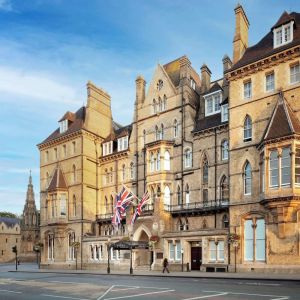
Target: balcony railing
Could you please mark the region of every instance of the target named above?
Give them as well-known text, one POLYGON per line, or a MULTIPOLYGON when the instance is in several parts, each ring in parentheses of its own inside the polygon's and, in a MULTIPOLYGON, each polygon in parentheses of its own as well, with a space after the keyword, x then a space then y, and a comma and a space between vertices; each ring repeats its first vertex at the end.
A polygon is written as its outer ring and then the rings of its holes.
POLYGON ((229 200, 225 199, 219 199, 217 200, 211 200, 204 202, 183 203, 182 204, 174 205, 164 205, 164 210, 173 213, 177 214, 178 213, 189 212, 193 213, 194 212, 205 212, 217 210, 222 210, 228 208, 229 204, 229 200))
POLYGON ((143 207, 141 216, 146 215, 152 215, 154 210, 154 205, 152 204, 147 204, 143 207))
POLYGON ((98 221, 107 221, 112 220, 113 214, 114 213, 107 213, 105 214, 100 214, 96 215, 97 222, 98 221))

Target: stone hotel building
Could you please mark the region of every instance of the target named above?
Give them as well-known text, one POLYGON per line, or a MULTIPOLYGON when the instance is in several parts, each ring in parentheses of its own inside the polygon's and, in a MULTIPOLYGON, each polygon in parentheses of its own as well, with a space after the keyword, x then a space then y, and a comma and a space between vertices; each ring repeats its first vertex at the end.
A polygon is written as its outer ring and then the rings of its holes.
POLYGON ((242 6, 235 7, 236 21, 232 61, 226 54, 223 59, 223 78, 211 81, 211 71, 207 65, 202 65, 199 75, 186 55, 155 68, 151 82, 147 84, 142 76, 136 78, 136 96, 131 124, 123 127, 112 119, 110 95, 89 81, 87 85, 87 104, 74 113, 66 112, 59 121, 59 127, 38 145, 40 152, 41 215, 42 265, 46 268, 75 268, 76 260, 81 268, 106 269, 109 254, 112 269, 129 269, 129 253, 108 247, 115 242, 128 240, 149 242, 150 249, 133 249, 133 268, 138 269, 161 269, 163 257, 169 258, 171 270, 188 269, 206 271, 276 271, 295 272, 300 270, 300 144, 298 140, 300 132, 300 14, 284 12, 275 24, 257 44, 248 47, 249 22, 242 6), (150 194, 150 200, 133 226, 128 225, 134 208, 128 208, 117 231, 111 224, 115 196, 125 184, 140 199, 147 189, 150 194))

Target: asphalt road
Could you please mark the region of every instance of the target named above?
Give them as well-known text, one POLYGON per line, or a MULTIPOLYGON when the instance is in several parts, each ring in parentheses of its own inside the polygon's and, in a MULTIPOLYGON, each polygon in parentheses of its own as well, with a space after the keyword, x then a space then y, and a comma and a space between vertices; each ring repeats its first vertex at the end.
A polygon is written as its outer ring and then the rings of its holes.
POLYGON ((92 300, 134 299, 185 300, 199 299, 222 300, 232 299, 261 300, 273 300, 300 299, 300 286, 299 282, 276 281, 263 281, 227 279, 221 279, 153 277, 106 275, 55 274, 53 273, 32 273, 10 272, 2 271, 0 274, 0 299, 11 300, 15 299, 28 300, 42 299, 43 300, 65 300, 63 299, 92 300))

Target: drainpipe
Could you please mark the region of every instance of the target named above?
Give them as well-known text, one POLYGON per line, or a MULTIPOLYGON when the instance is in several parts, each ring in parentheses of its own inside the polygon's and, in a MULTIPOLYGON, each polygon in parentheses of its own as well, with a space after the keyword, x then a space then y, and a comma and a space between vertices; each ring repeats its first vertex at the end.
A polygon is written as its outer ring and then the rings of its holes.
MULTIPOLYGON (((215 169, 214 171, 215 175, 214 173, 215 185, 215 206, 217 203, 217 130, 218 129, 214 128, 214 134, 215 146, 214 144, 215 148, 215 157, 214 162, 215 166, 214 169, 215 169)), ((215 209, 215 229, 217 226, 217 214, 215 209)))
POLYGON ((99 167, 98 153, 96 139, 94 141, 95 148, 96 162, 96 216, 98 215, 99 201, 98 196, 99 198, 99 193, 98 188, 99 190, 98 183, 98 165, 99 167))

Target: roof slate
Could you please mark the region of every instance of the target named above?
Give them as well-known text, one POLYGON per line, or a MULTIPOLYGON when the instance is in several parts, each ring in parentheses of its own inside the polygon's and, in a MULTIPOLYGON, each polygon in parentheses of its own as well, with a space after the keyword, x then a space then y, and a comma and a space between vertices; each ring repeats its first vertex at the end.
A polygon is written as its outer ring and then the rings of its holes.
POLYGON ((53 176, 49 186, 48 189, 48 191, 54 191, 59 189, 63 189, 65 190, 67 189, 67 185, 65 181, 65 179, 62 172, 60 168, 56 168, 53 176))
POLYGON ((18 224, 20 224, 20 220, 17 218, 1 217, 0 218, 0 223, 2 223, 6 224, 7 227, 13 227, 18 224))
POLYGON ((282 15, 276 23, 272 28, 274 28, 293 20, 295 21, 294 28, 293 37, 293 41, 289 43, 279 47, 274 48, 273 43, 273 32, 272 30, 266 35, 255 45, 247 48, 244 54, 240 60, 229 69, 226 73, 230 72, 248 64, 249 64, 264 58, 292 47, 300 44, 300 13, 293 12, 289 14, 285 12, 282 15))

